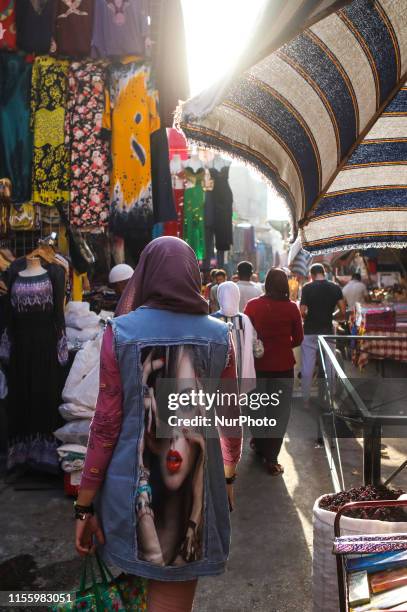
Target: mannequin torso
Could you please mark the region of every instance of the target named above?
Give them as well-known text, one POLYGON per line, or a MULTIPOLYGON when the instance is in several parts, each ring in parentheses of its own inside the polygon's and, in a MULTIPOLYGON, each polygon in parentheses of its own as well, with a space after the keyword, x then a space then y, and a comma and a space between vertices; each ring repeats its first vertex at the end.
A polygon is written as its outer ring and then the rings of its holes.
POLYGON ((19 272, 19 276, 24 277, 32 277, 42 275, 47 271, 42 267, 40 257, 27 257, 27 265, 25 269, 19 272))

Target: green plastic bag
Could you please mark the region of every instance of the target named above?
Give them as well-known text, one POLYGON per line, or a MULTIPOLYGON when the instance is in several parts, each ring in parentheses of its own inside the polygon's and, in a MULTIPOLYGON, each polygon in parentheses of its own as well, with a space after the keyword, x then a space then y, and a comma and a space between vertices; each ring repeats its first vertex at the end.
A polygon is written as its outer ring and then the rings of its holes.
POLYGON ((130 611, 139 612, 147 612, 147 594, 146 581, 141 578, 124 574, 114 578, 107 566, 101 559, 97 553, 94 555, 89 555, 85 557, 79 590, 76 593, 76 599, 70 603, 60 604, 52 608, 53 612, 126 612, 130 611), (95 570, 95 560, 101 580, 97 581, 95 570), (87 587, 89 573, 91 580, 91 585, 87 587))

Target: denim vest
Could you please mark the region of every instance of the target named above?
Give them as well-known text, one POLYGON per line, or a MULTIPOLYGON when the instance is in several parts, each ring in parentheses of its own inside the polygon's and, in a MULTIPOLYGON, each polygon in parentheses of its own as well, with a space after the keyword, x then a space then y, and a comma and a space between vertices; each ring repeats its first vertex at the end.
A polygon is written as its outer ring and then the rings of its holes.
POLYGON ((121 431, 98 498, 97 504, 107 543, 101 549, 105 558, 126 572, 143 577, 167 581, 179 581, 188 580, 201 576, 218 574, 222 572, 229 552, 230 531, 229 510, 225 484, 223 462, 219 439, 207 437, 204 477, 204 498, 203 547, 201 559, 179 566, 159 566, 138 558, 136 528, 136 494, 139 473, 138 446, 144 433, 144 407, 143 402, 141 352, 144 347, 190 344, 199 347, 206 378, 219 379, 226 364, 228 345, 228 325, 206 315, 188 315, 145 307, 141 307, 135 311, 111 321, 115 342, 115 349, 121 376, 123 391, 123 417, 121 431))

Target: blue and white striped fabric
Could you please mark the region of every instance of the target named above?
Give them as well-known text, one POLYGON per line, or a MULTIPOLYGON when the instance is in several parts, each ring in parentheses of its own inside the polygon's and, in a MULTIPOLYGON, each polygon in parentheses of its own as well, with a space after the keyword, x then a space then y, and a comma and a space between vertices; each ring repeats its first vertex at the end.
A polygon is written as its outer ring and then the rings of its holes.
POLYGON ((300 226, 303 246, 313 253, 365 245, 405 246, 407 242, 407 122, 404 103, 407 93, 402 87, 407 79, 407 13, 406 0, 354 0, 349 4, 314 24, 252 67, 229 86, 223 100, 207 115, 199 117, 188 111, 195 105, 188 103, 183 109, 181 125, 188 137, 241 158, 255 167, 277 188, 289 203, 294 221, 300 226))

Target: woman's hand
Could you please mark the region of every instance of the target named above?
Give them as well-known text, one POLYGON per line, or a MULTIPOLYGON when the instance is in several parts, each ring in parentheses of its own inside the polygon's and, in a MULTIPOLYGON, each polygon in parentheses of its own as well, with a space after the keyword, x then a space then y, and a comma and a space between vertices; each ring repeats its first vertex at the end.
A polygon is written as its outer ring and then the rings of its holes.
POLYGON ((87 554, 91 554, 95 552, 96 547, 93 536, 96 536, 96 538, 100 544, 104 544, 105 541, 103 532, 98 519, 96 515, 91 515, 89 514, 85 520, 76 519, 76 529, 75 546, 76 550, 80 556, 86 556, 87 554))

